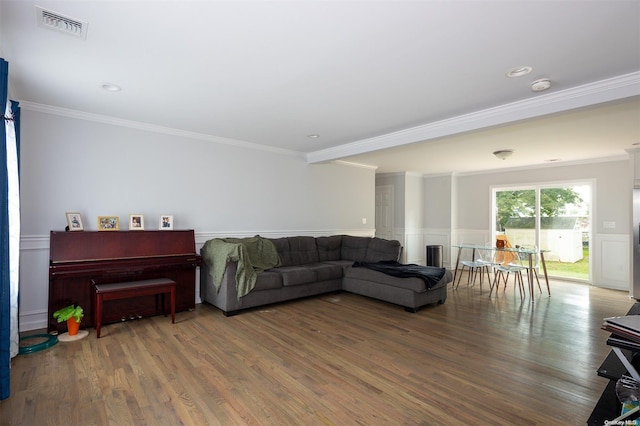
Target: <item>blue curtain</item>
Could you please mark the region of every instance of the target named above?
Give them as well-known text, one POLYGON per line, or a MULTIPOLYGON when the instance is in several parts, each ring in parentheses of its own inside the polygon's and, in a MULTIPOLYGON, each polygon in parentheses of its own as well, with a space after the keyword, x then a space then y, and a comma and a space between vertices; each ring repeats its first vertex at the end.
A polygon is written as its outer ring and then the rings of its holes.
POLYGON ((0 263, 2 267, 0 271, 0 400, 8 398, 10 394, 10 359, 18 353, 18 288, 19 242, 19 185, 18 181, 19 153, 19 129, 20 109, 17 102, 12 101, 7 111, 8 79, 8 63, 0 58, 0 109, 4 117, 0 126, 0 263))

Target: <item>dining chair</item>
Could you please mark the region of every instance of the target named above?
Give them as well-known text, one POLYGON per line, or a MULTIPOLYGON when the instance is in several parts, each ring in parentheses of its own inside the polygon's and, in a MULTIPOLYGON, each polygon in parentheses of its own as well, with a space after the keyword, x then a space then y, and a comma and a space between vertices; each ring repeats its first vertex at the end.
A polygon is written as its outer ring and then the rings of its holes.
POLYGON ((492 269, 492 250, 488 250, 484 248, 479 247, 473 249, 472 260, 462 260, 460 272, 456 286, 456 290, 458 288, 465 268, 469 270, 469 273, 467 279, 467 286, 472 286, 478 277, 481 291, 485 273, 490 286, 492 285, 491 275, 490 273, 492 269))
MULTIPOLYGON (((494 279, 491 286, 490 297, 494 289, 498 291, 501 280, 504 284, 504 290, 506 290, 509 276, 513 273, 514 279, 514 289, 517 284, 522 300, 523 296, 524 288, 523 271, 527 271, 528 268, 523 265, 518 252, 508 251, 504 251, 501 253, 512 253, 515 255, 501 256, 502 261, 496 261, 493 266, 494 274, 494 279)), ((496 258, 500 258, 497 255, 496 258)))
MULTIPOLYGON (((531 264, 531 274, 529 274, 529 258, 530 254, 525 251, 537 251, 537 247, 535 245, 531 246, 521 246, 520 248, 526 252, 519 253, 521 261, 526 268, 528 273, 527 276, 531 276, 537 283, 540 292, 542 292, 541 284, 540 283, 538 274, 539 256, 537 253, 531 254, 532 263, 531 264)), ((530 282, 531 290, 533 287, 530 282)))

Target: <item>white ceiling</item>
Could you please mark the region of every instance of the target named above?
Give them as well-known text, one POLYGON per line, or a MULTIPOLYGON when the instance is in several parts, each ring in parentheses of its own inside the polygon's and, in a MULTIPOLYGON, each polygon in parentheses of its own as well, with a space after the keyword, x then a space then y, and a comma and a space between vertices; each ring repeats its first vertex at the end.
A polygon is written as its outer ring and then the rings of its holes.
POLYGON ((640 139, 640 1, 317 1, 307 0, 285 1, 38 1, 36 5, 87 24, 86 40, 37 26, 35 2, 30 0, 0 1, 0 53, 10 64, 10 95, 28 108, 69 114, 76 112, 182 132, 210 140, 304 155, 310 163, 339 159, 377 166, 380 172, 410 171, 424 173, 463 172, 544 164, 552 158, 565 162, 620 157, 640 139), (553 88, 537 94, 529 90, 532 80, 550 78, 553 88), (511 79, 504 76, 511 67, 532 65, 532 74, 511 79), (504 162, 490 155, 495 149, 515 149, 514 155, 504 162), (100 88, 105 81, 123 88, 114 94, 100 88))

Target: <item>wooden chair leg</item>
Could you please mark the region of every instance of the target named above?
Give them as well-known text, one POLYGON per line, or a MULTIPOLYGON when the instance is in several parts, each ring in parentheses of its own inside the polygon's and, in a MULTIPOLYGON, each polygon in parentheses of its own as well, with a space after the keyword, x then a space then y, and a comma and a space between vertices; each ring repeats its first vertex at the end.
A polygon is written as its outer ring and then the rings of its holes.
POLYGON ((465 268, 463 264, 462 266, 458 277, 458 280, 456 286, 456 290, 458 289, 463 273, 465 268))
POLYGON ((540 292, 541 293, 542 293, 542 289, 540 283, 538 274, 536 269, 534 269, 533 272, 534 272, 534 276, 538 285, 540 292))
MULTIPOLYGON (((492 292, 495 287, 496 293, 498 292, 501 279, 502 278, 504 278, 504 275, 502 271, 498 271, 494 272, 494 278, 492 288, 492 292)), ((506 282, 505 280, 505 284, 506 286, 506 282)), ((490 294, 491 296, 491 291, 490 294)))
POLYGON ((496 277, 494 273, 494 278, 490 283, 490 291, 489 296, 490 298, 496 285, 496 277))
POLYGON ((522 272, 516 272, 515 275, 514 292, 515 290, 515 284, 518 284, 519 294, 520 292, 521 299, 523 299, 523 294, 524 286, 522 272))

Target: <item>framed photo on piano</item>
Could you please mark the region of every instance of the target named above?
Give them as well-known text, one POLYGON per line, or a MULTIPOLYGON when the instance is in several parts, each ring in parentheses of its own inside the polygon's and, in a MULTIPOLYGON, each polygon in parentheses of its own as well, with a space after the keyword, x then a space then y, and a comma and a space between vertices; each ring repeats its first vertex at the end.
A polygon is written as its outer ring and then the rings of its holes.
POLYGON ((66 215, 67 222, 69 231, 83 231, 84 229, 82 219, 80 213, 71 212, 67 212, 66 215))
POLYGON ((144 230, 144 216, 141 214, 130 214, 129 217, 129 230, 144 230))
POLYGON ((162 230, 173 230, 173 216, 169 215, 162 215, 160 218, 159 225, 159 229, 162 230))
POLYGON ((119 216, 98 216, 98 231, 116 231, 120 229, 119 220, 119 216))

